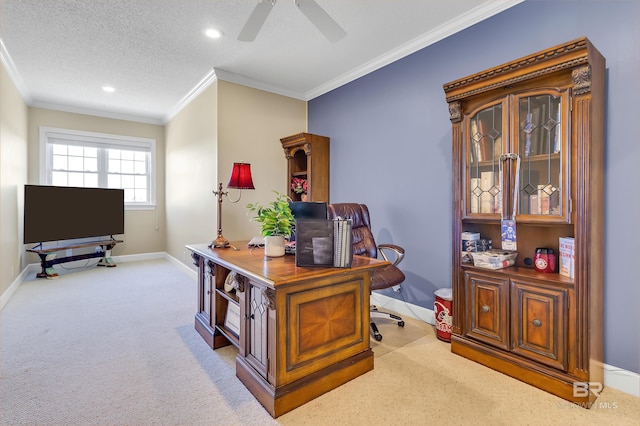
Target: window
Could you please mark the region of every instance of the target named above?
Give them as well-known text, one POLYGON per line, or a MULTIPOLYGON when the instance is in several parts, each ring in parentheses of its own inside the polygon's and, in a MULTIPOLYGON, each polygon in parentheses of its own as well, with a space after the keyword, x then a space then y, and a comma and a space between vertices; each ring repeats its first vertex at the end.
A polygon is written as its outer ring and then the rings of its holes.
POLYGON ((115 188, 125 189, 125 208, 153 208, 155 204, 155 140, 150 139, 71 130, 40 127, 40 177, 41 184, 61 186, 115 188))

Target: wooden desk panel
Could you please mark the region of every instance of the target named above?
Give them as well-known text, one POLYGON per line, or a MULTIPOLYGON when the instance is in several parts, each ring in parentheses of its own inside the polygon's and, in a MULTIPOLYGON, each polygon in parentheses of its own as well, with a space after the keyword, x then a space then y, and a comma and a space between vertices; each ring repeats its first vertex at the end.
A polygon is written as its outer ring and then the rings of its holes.
MULTIPOLYGON (((274 418, 362 374, 373 369, 373 353, 370 348, 369 335, 369 292, 371 271, 388 262, 354 255, 353 268, 296 267, 294 256, 266 259, 261 248, 247 249, 247 242, 232 242, 241 250, 225 249, 210 249, 204 244, 186 246, 193 252, 201 271, 213 271, 217 276, 212 280, 217 290, 231 271, 236 272, 240 283, 236 293, 239 301, 241 322, 239 340, 226 342, 236 344, 239 350, 236 362, 236 374, 274 418)), ((216 348, 222 345, 224 329, 219 326, 221 310, 226 310, 227 297, 223 299, 213 297, 210 316, 196 314, 196 327, 202 336, 216 348), (203 324, 203 318, 212 318, 212 324, 203 324)), ((200 297, 207 296, 206 291, 199 291, 200 297)))

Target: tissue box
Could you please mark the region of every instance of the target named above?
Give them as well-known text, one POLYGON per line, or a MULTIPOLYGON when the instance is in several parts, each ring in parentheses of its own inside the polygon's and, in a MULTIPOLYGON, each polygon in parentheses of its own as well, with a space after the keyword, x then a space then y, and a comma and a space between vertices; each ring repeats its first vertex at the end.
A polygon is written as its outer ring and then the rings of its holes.
POLYGON ((518 253, 513 251, 497 250, 490 250, 483 252, 472 252, 471 255, 473 256, 474 266, 487 269, 502 269, 514 265, 518 253))

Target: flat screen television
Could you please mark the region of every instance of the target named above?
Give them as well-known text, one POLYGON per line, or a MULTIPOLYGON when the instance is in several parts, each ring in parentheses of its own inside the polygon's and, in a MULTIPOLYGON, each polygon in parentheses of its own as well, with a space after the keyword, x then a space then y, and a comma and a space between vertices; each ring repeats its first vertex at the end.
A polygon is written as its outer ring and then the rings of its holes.
POLYGON ((116 189, 49 186, 45 185, 25 185, 24 194, 24 243, 38 243, 92 237, 109 236, 124 234, 124 190, 116 189))

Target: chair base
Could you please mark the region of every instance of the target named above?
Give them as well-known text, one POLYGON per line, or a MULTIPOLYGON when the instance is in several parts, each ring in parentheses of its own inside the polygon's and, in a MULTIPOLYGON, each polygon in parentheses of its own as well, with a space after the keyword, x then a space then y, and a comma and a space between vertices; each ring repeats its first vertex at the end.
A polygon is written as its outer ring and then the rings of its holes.
POLYGON ((371 304, 370 309, 370 326, 372 334, 376 341, 382 341, 382 336, 379 331, 376 324, 373 320, 373 317, 390 319, 396 321, 398 326, 404 327, 405 323, 402 318, 394 314, 378 310, 377 306, 371 304))

